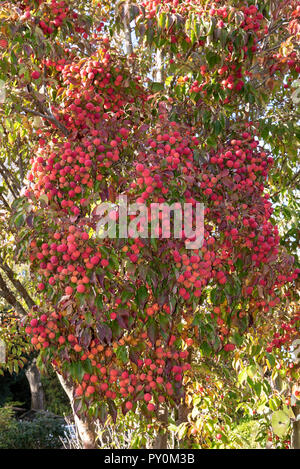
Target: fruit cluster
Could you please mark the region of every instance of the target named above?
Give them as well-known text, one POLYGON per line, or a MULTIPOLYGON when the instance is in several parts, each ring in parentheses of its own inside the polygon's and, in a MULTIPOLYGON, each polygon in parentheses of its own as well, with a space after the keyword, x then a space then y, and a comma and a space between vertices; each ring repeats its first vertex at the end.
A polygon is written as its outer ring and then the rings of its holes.
POLYGON ((36 1, 32 0, 21 0, 20 5, 23 10, 22 16, 20 17, 21 21, 31 21, 37 15, 39 25, 45 35, 51 35, 57 31, 62 25, 68 21, 71 21, 76 32, 86 34, 85 28, 78 24, 77 25, 78 14, 70 8, 69 2, 65 1, 51 0, 51 3, 41 0, 36 1))
MULTIPOLYGON (((236 124, 230 138, 200 158, 204 148, 195 128, 170 120, 164 102, 158 108, 159 119, 144 126, 143 118, 148 109, 148 94, 106 46, 92 59, 75 59, 61 64, 61 70, 56 70, 60 97, 51 111, 57 120, 69 133, 63 136, 54 123, 52 132, 41 130, 38 151, 31 160, 30 183, 26 194, 33 210, 27 219, 31 236, 28 244, 32 271, 48 311, 33 311, 26 332, 32 336, 32 344, 63 374, 74 381, 79 405, 84 412, 91 402, 101 406, 103 397, 111 409, 114 399, 121 399, 124 413, 135 408, 137 402, 141 402, 145 413, 153 412, 164 399, 177 404, 184 395, 183 379, 190 366, 190 350, 206 345, 212 353, 228 353, 235 348, 234 338, 242 319, 246 327, 252 317, 276 307, 281 289, 297 276, 279 245, 278 230, 270 222, 272 208, 264 189, 272 159, 259 145, 255 125, 251 123, 236 124), (173 220, 161 215, 162 226, 157 228, 155 240, 130 234, 127 239, 98 239, 96 230, 99 219, 97 208, 98 202, 110 202, 114 207, 111 216, 118 220, 119 210, 116 199, 118 195, 126 195, 130 201, 145 205, 150 213, 152 203, 166 203, 189 204, 189 218, 183 222, 181 238, 163 237, 163 230, 174 227, 173 220), (200 234, 197 229, 190 233, 192 214, 198 203, 205 204, 204 237, 203 246, 186 251, 185 242, 194 240, 200 234)), ((141 223, 141 216, 134 214, 128 216, 128 221, 141 223)))

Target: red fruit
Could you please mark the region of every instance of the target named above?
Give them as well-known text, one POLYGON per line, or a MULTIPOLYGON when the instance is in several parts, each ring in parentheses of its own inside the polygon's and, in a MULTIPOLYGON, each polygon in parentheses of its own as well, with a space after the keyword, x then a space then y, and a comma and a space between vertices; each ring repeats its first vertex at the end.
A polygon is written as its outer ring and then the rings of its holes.
POLYGON ((141 164, 137 164, 136 169, 138 172, 142 172, 144 170, 144 166, 141 164))
POLYGON ((125 405, 125 406, 127 410, 131 410, 133 406, 131 402, 129 401, 127 401, 125 405))
POLYGON ((94 393, 95 391, 95 390, 94 386, 88 386, 86 391, 87 392, 85 393, 90 395, 94 393))
POLYGON ((227 344, 224 346, 224 350, 227 351, 233 351, 235 349, 235 345, 233 344, 227 344))
POLYGON ((76 396, 82 396, 83 392, 82 388, 80 386, 78 387, 77 387, 75 392, 76 396))
POLYGON ((152 396, 148 393, 144 394, 144 399, 147 403, 148 402, 151 400, 152 396))
POLYGON ((100 261, 100 257, 98 256, 93 256, 90 260, 93 265, 97 265, 100 261))
POLYGON ((70 295, 74 292, 73 291, 72 287, 69 286, 65 288, 65 291, 66 295, 70 295))
POLYGON ((0 42, 0 48, 5 49, 7 48, 8 44, 8 43, 5 39, 1 39, 0 42))
POLYGON ((77 292, 80 293, 84 293, 85 291, 85 286, 83 284, 79 284, 77 287, 77 292))
POLYGON ((33 71, 31 75, 32 79, 37 80, 35 79, 39 79, 40 75, 40 72, 38 71, 33 71))
POLYGON ((43 291, 45 287, 44 283, 39 283, 38 285, 38 289, 41 291, 43 291))

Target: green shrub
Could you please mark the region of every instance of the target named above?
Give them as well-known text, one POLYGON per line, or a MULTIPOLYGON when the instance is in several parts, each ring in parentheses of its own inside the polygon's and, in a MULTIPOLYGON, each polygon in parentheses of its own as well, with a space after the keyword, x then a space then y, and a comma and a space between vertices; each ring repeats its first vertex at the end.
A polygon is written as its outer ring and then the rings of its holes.
POLYGON ((57 449, 62 448, 62 443, 60 438, 64 437, 64 433, 63 420, 58 419, 46 414, 42 413, 33 421, 18 421, 12 417, 12 414, 8 407, 0 409, 0 449, 57 449))
POLYGON ((6 405, 8 406, 0 407, 0 435, 14 420, 14 413, 13 409, 11 405, 6 405))
POLYGON ((259 430, 259 424, 260 423, 255 420, 246 419, 242 419, 239 424, 238 424, 234 430, 234 431, 244 442, 244 448, 247 449, 258 449, 260 448, 259 444, 256 440, 257 435, 259 430))

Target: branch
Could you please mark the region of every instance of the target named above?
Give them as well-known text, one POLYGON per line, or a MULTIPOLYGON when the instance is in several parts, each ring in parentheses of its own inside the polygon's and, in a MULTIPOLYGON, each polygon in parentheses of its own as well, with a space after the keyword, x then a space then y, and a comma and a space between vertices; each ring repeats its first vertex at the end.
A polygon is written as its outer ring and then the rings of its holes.
MULTIPOLYGON (((290 187, 298 178, 300 175, 300 169, 293 177, 290 181, 288 181, 285 185, 290 187)), ((277 196, 281 191, 282 190, 279 190, 277 191, 271 196, 272 198, 277 196)))
POLYGON ((284 19, 280 19, 274 24, 273 25, 269 30, 268 34, 267 35, 262 37, 258 42, 258 43, 263 42, 267 43, 266 42, 266 41, 277 28, 287 24, 289 23, 284 19))
POLYGON ((9 181, 9 177, 11 180, 11 175, 7 170, 3 164, 1 160, 0 161, 0 172, 3 178, 14 198, 18 198, 19 194, 18 194, 19 190, 16 188, 14 184, 9 181), (16 192, 17 190, 18 192, 16 192))
POLYGON ((0 274, 0 297, 1 297, 6 300, 8 304, 9 304, 14 308, 23 316, 27 314, 25 310, 21 304, 19 302, 15 296, 7 286, 2 276, 0 274))
MULTIPOLYGON (((18 165, 20 173, 20 180, 23 181, 25 176, 24 170, 24 166, 22 158, 22 153, 23 155, 24 150, 18 152, 18 165)), ((19 144, 20 146, 20 141, 19 144)))
MULTIPOLYGON (((183 65, 187 65, 186 63, 188 59, 194 50, 196 45, 196 42, 187 52, 183 60, 183 65)), ((170 89, 172 89, 175 85, 177 81, 177 75, 174 75, 174 76, 170 85, 170 89)))
POLYGON ((0 200, 2 200, 3 204, 8 211, 12 210, 11 209, 11 208, 5 198, 1 193, 0 195, 0 200))
POLYGON ((35 304, 35 302, 34 302, 25 288, 19 280, 15 278, 15 274, 12 269, 8 266, 8 264, 4 262, 1 256, 0 257, 0 267, 5 273, 20 295, 24 300, 26 303, 29 309, 31 309, 35 304))
POLYGON ((61 130, 66 137, 70 135, 70 133, 66 127, 62 124, 52 115, 48 114, 44 114, 40 112, 27 108, 22 107, 21 110, 26 113, 31 114, 35 116, 37 116, 49 121, 55 124, 56 127, 61 130))

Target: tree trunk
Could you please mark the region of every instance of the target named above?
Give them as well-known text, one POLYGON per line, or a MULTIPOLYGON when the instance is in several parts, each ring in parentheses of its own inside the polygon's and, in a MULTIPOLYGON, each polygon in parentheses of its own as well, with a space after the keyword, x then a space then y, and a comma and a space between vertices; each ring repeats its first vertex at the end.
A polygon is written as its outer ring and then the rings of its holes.
POLYGON ((125 39, 126 53, 127 55, 131 55, 133 52, 133 47, 131 31, 130 16, 130 6, 128 1, 126 1, 123 7, 123 22, 125 39))
MULTIPOLYGON (((176 421, 176 425, 178 426, 183 423, 188 421, 188 417, 190 410, 185 402, 184 402, 180 404, 178 410, 178 417, 176 421)), ((185 447, 183 448, 189 447, 190 443, 188 439, 181 439, 183 440, 178 440, 179 448, 185 447)))
POLYGON ((156 53, 156 80, 157 82, 162 83, 164 82, 164 77, 163 58, 163 53, 159 48, 156 53))
POLYGON ((153 440, 153 444, 152 448, 155 449, 167 449, 168 445, 168 431, 167 427, 168 421, 168 411, 167 407, 164 407, 159 409, 158 414, 158 419, 161 424, 161 426, 157 435, 154 441, 153 440))
MULTIPOLYGON (((300 449, 300 407, 295 405, 293 405, 292 409, 295 416, 295 420, 292 425, 291 448, 294 449, 300 449)), ((295 355, 294 362, 297 367, 300 363, 300 339, 296 339, 293 343, 294 351, 294 357, 295 355)), ((296 392, 300 392, 300 385, 296 383, 292 391, 295 396, 295 400, 296 398, 296 392)), ((297 397, 297 400, 299 400, 299 397, 297 397)), ((296 402, 293 403, 296 404, 296 402)))
POLYGON ((293 409, 293 410, 296 420, 293 422, 292 427, 291 446, 292 449, 300 449, 300 408, 295 406, 293 409), (299 420, 297 420, 298 417, 299 420))
POLYGON ((84 449, 97 449, 95 429, 93 423, 87 419, 79 418, 75 412, 74 405, 73 389, 72 385, 65 380, 58 372, 57 375, 60 382, 70 401, 71 406, 73 413, 75 424, 81 441, 84 449))
POLYGON ((43 387, 42 387, 40 371, 37 367, 35 359, 33 360, 27 369, 25 373, 30 386, 31 394, 31 410, 44 410, 45 401, 43 387))

